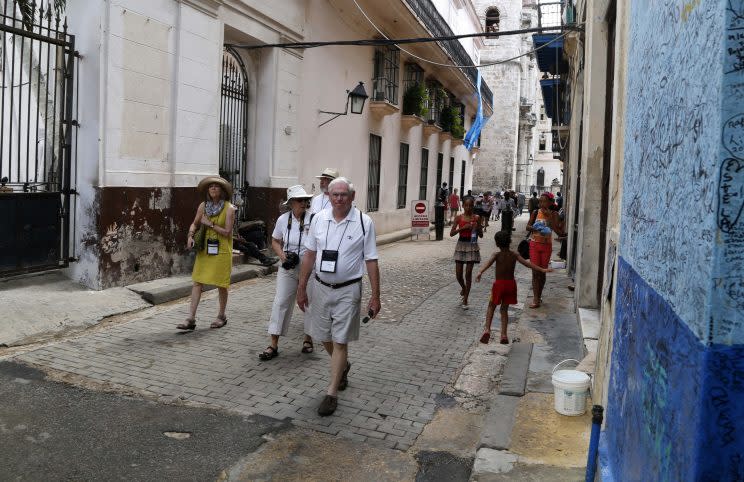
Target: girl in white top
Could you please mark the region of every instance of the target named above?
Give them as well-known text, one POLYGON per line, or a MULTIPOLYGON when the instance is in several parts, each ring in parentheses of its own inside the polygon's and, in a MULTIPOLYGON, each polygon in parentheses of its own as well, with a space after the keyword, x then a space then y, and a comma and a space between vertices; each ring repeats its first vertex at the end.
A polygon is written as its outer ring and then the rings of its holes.
MULTIPOLYGON (((312 196, 306 193, 302 185, 294 185, 287 190, 287 204, 291 209, 279 217, 276 222, 272 237, 272 248, 279 257, 282 264, 277 273, 277 286, 268 328, 268 333, 270 337, 270 345, 258 355, 260 360, 270 360, 279 355, 278 346, 279 336, 285 336, 288 331, 296 298, 300 267, 300 261, 306 249, 304 243, 310 228, 311 214, 308 209, 308 201, 312 196)), ((310 334, 309 320, 305 316, 304 337, 302 353, 313 353, 313 343, 310 334)))

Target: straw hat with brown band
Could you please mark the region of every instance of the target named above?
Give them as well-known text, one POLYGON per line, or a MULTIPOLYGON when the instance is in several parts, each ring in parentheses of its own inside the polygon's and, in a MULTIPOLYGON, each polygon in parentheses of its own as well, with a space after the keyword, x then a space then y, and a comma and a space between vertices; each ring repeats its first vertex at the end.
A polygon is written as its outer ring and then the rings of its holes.
POLYGON ((223 191, 227 196, 226 198, 228 201, 232 199, 233 195, 233 188, 230 182, 219 176, 207 176, 198 183, 197 189, 199 193, 202 197, 206 197, 209 185, 215 183, 220 185, 223 191))

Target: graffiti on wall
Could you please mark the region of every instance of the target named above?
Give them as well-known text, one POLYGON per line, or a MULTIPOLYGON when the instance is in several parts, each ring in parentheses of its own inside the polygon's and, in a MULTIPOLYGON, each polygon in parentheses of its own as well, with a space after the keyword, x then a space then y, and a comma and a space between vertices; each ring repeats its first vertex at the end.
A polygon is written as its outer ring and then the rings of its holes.
POLYGON ((716 220, 718 231, 716 261, 714 265, 712 307, 709 343, 740 344, 744 341, 744 2, 727 2, 724 62, 722 86, 725 101, 721 105, 721 144, 719 169, 717 175, 717 199, 716 220))
POLYGON ((701 340, 708 337, 707 309, 711 288, 716 230, 715 219, 717 197, 715 182, 718 172, 716 160, 720 146, 720 84, 711 80, 711 72, 721 72, 721 57, 698 53, 720 51, 723 28, 720 9, 699 7, 692 1, 667 0, 653 3, 632 2, 627 92, 626 133, 621 252, 646 281, 670 303, 682 319, 701 340))
POLYGON ((702 396, 702 371, 705 347, 678 316, 671 307, 621 256, 618 260, 617 283, 617 308, 615 320, 610 381, 608 396, 606 431, 614 480, 695 480, 696 461, 691 452, 696 445, 704 418, 703 408, 699 402, 702 396))

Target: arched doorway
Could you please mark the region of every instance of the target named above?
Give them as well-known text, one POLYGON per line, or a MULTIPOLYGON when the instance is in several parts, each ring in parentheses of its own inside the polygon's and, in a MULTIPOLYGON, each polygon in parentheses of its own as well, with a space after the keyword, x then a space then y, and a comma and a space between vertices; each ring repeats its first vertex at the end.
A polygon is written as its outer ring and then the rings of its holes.
POLYGON ((544 190, 545 188, 545 172, 543 168, 541 167, 537 172, 537 186, 539 190, 544 190))
POLYGON ((219 163, 219 174, 233 184, 235 193, 233 201, 238 207, 238 220, 244 220, 246 212, 244 201, 248 184, 247 177, 248 113, 249 87, 245 65, 239 54, 231 47, 225 46, 223 53, 219 140, 220 144, 219 163))

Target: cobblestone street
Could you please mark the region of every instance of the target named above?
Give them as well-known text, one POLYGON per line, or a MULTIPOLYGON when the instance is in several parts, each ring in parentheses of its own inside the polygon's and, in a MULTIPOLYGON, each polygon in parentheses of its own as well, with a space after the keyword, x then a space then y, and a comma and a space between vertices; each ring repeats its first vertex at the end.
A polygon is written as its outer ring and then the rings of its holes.
MULTIPOLYGON (((410 448, 432 417, 444 394, 468 391, 468 373, 455 389, 458 375, 467 363, 466 355, 480 335, 492 273, 473 285, 469 312, 459 306, 459 291, 451 258, 455 241, 447 237, 443 242, 406 241, 380 247, 383 309, 379 317, 363 327, 360 340, 350 346, 351 369, 348 389, 340 394, 338 411, 332 417, 320 418, 315 411, 328 383, 328 357, 319 344, 312 355, 301 354, 302 326, 301 313, 296 309, 289 335, 280 339, 280 356, 268 362, 259 361, 256 354, 267 345, 266 327, 274 292, 274 277, 251 280, 231 288, 227 314, 230 322, 220 331, 207 328, 216 309, 215 296, 205 296, 199 311, 197 331, 180 334, 174 327, 186 317, 187 300, 178 302, 165 309, 142 311, 139 317, 16 356, 19 361, 54 371, 64 381, 118 391, 137 393, 167 403, 196 403, 230 410, 240 414, 257 414, 281 419, 289 417, 296 426, 401 450, 410 448)), ((493 249, 490 230, 483 241, 482 255, 485 259, 493 249)), ((501 347, 479 355, 503 360, 506 350, 501 347)))

